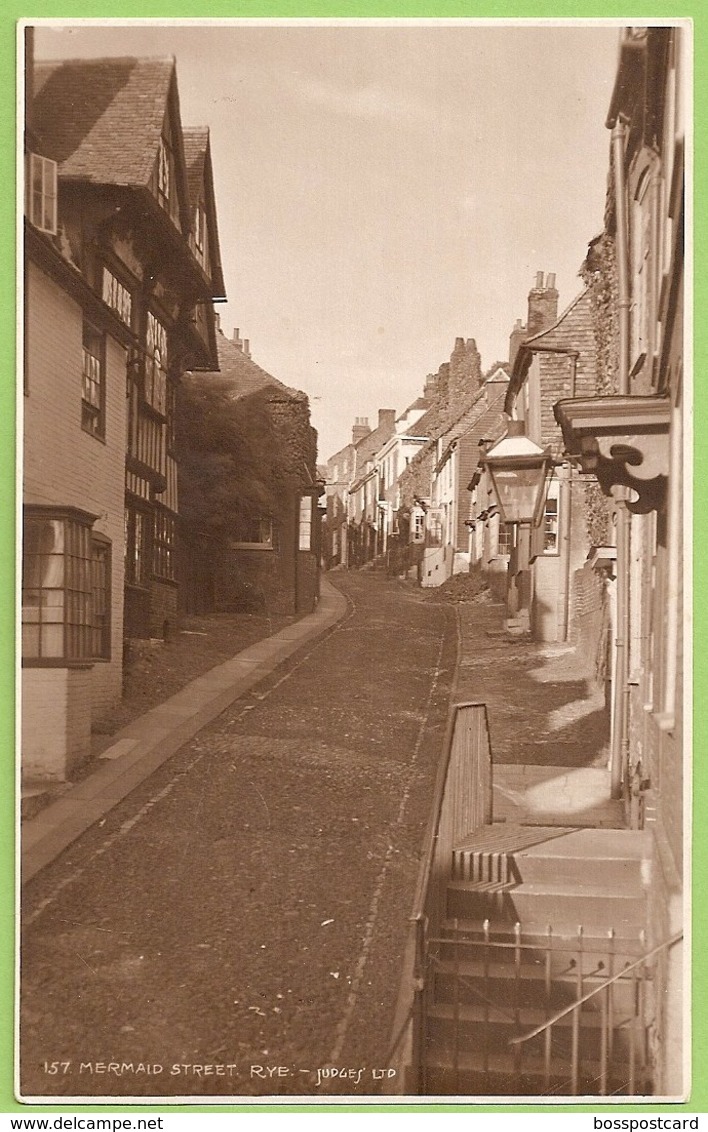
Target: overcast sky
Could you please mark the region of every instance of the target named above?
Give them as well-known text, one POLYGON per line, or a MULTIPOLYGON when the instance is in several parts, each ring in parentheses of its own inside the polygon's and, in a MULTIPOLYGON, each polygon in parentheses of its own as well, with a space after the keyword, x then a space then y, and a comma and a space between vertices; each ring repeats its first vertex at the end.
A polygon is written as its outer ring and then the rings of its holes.
POLYGON ((560 26, 408 24, 396 21, 385 26, 200 24, 38 27, 36 58, 114 55, 175 55, 183 124, 210 126, 221 249, 229 303, 219 308, 225 333, 237 326, 251 342, 253 359, 283 382, 308 392, 320 438, 320 462, 347 443, 356 415, 375 421, 379 406, 401 411, 422 392, 424 377, 449 358, 456 336, 476 338, 484 368, 507 357, 509 333, 516 317, 526 318, 526 297, 537 270, 556 271, 562 310, 581 289, 577 274, 588 242, 602 227, 610 135, 604 126, 617 60, 619 28, 600 24, 560 26))

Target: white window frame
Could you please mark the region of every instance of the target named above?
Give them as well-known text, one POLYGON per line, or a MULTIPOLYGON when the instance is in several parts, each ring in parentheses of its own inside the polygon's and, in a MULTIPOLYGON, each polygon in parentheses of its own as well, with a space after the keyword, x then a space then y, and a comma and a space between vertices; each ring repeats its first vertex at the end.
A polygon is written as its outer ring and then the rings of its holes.
POLYGON ((35 153, 27 153, 26 158, 25 209, 28 218, 34 227, 50 235, 56 235, 58 230, 57 215, 58 176, 58 166, 54 160, 35 153), (38 200, 35 193, 35 176, 39 169, 40 187, 38 200), (47 216, 47 205, 49 205, 49 213, 47 216))

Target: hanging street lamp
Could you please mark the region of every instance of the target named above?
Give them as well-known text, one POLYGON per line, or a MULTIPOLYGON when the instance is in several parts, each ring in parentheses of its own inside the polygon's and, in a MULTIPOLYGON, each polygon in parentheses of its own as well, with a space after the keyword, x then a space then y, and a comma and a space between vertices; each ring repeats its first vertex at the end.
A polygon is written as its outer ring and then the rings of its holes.
POLYGON ((547 491, 555 461, 549 450, 542 448, 524 434, 524 421, 510 420, 506 435, 492 446, 480 459, 480 466, 487 470, 498 502, 501 520, 506 523, 526 524, 534 528, 541 523, 544 512, 547 491))

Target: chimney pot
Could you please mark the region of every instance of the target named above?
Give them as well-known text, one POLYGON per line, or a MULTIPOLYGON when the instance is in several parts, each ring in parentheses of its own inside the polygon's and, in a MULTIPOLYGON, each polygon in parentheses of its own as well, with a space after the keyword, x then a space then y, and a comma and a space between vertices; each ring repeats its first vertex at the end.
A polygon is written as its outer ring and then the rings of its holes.
POLYGON ((552 290, 555 288, 556 274, 554 273, 549 273, 547 277, 546 287, 548 290, 552 290))
POLYGON ((351 444, 356 445, 368 435, 371 430, 368 423, 368 418, 364 417, 356 417, 352 430, 352 437, 351 444))
POLYGON ((554 324, 558 316, 558 291, 550 284, 555 282, 555 274, 549 274, 547 278, 547 286, 544 288, 544 272, 539 272, 536 276, 536 286, 529 291, 526 336, 531 337, 547 329, 554 324))

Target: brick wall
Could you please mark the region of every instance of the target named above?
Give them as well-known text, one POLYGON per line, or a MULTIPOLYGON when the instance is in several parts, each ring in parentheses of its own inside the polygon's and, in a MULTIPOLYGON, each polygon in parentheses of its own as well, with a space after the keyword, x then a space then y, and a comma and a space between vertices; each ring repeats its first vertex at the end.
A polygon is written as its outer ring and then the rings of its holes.
POLYGON ((597 359, 592 298, 589 291, 584 291, 569 307, 559 323, 545 334, 539 342, 539 346, 552 347, 553 351, 562 350, 572 351, 574 356, 562 353, 548 352, 538 354, 540 393, 540 416, 541 434, 540 443, 544 446, 550 445, 558 457, 561 453, 563 445, 561 435, 553 413, 553 404, 565 398, 589 396, 594 395, 597 378, 597 359))
POLYGON ((153 578, 150 588, 149 637, 168 639, 178 626, 179 622, 178 607, 178 589, 176 585, 153 578))
POLYGON ((91 701, 90 697, 91 669, 51 668, 23 668, 22 705, 22 779, 66 780, 90 758, 91 701))

